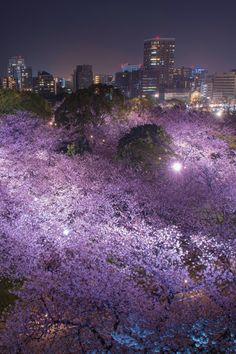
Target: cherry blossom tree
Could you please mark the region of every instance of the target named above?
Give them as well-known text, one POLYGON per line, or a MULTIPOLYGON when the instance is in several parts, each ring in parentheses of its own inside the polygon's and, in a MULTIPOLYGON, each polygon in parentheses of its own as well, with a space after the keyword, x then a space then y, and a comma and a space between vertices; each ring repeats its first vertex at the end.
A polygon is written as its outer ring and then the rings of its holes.
POLYGON ((235 351, 236 316, 235 305, 236 245, 235 241, 236 209, 235 151, 228 146, 226 137, 233 134, 231 127, 215 121, 212 117, 179 110, 172 110, 153 116, 139 116, 132 112, 127 120, 117 121, 108 116, 103 126, 86 126, 85 132, 93 151, 82 156, 70 156, 58 152, 58 147, 68 134, 67 130, 55 128, 23 113, 12 116, 2 116, 0 122, 0 278, 11 280, 13 292, 18 299, 2 313, 0 339, 0 353, 61 353, 174 352, 193 353, 206 350, 218 352, 227 348, 229 353, 235 351), (135 170, 115 158, 119 139, 133 127, 142 124, 159 124, 170 135, 176 156, 161 169, 147 171, 135 170), (181 169, 177 171, 172 168, 174 161, 181 163, 181 169))

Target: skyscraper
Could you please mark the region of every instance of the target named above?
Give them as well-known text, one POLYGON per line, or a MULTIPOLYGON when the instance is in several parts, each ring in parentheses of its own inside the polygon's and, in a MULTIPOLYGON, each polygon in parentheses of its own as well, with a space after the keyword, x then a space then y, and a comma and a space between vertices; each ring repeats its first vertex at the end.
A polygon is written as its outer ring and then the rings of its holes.
POLYGON ((93 75, 92 66, 90 65, 77 65, 73 75, 74 92, 80 89, 84 89, 87 88, 93 84, 93 75))
POLYGON ((26 67, 24 58, 20 56, 15 56, 10 58, 9 57, 8 68, 8 78, 9 82, 15 82, 15 88, 19 90, 31 90, 32 88, 32 68, 30 67, 26 67))
POLYGON ((24 68, 22 72, 22 90, 27 91, 32 91, 33 87, 33 80, 32 71, 32 67, 30 67, 28 66, 24 68))
POLYGON ((15 56, 10 58, 9 57, 8 66, 8 77, 15 80, 16 84, 16 88, 20 90, 22 89, 22 82, 23 74, 25 67, 25 65, 24 58, 20 56, 15 56))
POLYGON ((173 76, 175 53, 175 38, 164 38, 156 37, 149 39, 145 40, 144 45, 144 60, 142 74, 142 88, 143 94, 154 94, 162 90, 171 86, 173 81, 173 76))

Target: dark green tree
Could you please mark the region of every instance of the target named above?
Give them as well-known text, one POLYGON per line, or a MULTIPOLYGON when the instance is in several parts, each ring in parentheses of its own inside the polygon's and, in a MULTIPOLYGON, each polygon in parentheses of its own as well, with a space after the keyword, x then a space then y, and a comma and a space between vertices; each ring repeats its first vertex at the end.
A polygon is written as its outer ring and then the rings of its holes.
POLYGON ((125 160, 129 162, 133 165, 137 165, 142 166, 146 168, 153 166, 157 167, 166 162, 170 158, 173 153, 172 149, 170 148, 171 140, 170 136, 167 134, 163 128, 154 124, 145 124, 132 128, 129 133, 128 133, 119 140, 118 147, 118 157, 125 160))
POLYGON ((18 111, 26 111, 37 115, 46 119, 50 117, 52 113, 50 105, 45 99, 34 93, 30 92, 22 92, 14 90, 0 90, 0 114, 9 114, 14 113, 18 111))
POLYGON ((111 86, 100 84, 97 85, 92 85, 87 89, 83 89, 76 92, 66 97, 61 105, 56 112, 55 116, 56 118, 56 122, 58 125, 75 126, 82 126, 88 123, 91 123, 95 125, 101 125, 106 115, 112 114, 114 109, 122 110, 125 106, 125 100, 123 96, 120 91, 111 86))

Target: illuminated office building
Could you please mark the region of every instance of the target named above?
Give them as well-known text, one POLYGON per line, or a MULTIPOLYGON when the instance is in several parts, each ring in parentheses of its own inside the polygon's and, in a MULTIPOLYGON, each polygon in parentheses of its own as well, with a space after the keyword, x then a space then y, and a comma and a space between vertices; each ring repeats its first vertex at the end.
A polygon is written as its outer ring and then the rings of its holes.
POLYGON ((174 60, 175 58, 175 38, 162 38, 156 37, 149 39, 145 40, 144 45, 144 56, 142 74, 142 90, 143 94, 155 94, 163 89, 171 87, 173 83, 174 60))

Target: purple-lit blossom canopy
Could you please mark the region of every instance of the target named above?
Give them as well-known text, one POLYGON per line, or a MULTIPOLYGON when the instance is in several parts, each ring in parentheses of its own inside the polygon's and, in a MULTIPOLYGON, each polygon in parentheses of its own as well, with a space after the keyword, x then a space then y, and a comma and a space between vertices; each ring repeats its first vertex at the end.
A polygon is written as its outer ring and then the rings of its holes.
POLYGON ((85 131, 94 153, 81 156, 69 156, 57 152, 58 145, 68 132, 45 125, 39 120, 23 113, 0 118, 0 276, 14 285, 17 298, 14 304, 3 312, 0 339, 0 353, 92 353, 141 352, 145 350, 151 353, 176 352, 196 353, 200 350, 215 350, 229 348, 229 353, 235 351, 235 308, 236 242, 235 238, 236 212, 236 160, 235 151, 228 142, 233 133, 232 129, 210 116, 178 110, 172 110, 156 117, 139 116, 131 112, 129 119, 118 122, 109 117, 101 127, 87 126, 85 131), (115 158, 119 139, 133 127, 145 123, 157 124, 163 127, 172 138, 172 147, 177 157, 167 165, 152 170, 148 173, 134 170, 115 158))

